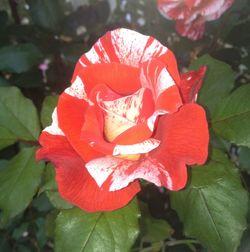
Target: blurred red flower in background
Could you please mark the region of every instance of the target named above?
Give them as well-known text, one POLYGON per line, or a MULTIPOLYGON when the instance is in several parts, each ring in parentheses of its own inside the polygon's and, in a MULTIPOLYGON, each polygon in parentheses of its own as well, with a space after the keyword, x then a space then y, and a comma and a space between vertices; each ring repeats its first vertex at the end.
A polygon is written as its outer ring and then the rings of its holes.
POLYGON ((172 190, 178 190, 184 187, 187 181, 187 169, 185 165, 202 164, 206 161, 209 137, 205 112, 202 107, 195 103, 196 98, 206 71, 206 67, 202 67, 197 71, 191 71, 180 76, 177 67, 176 60, 172 52, 161 44, 155 39, 127 29, 117 29, 106 34, 96 42, 89 52, 82 55, 76 66, 72 80, 72 84, 60 95, 58 103, 53 115, 53 124, 44 129, 40 137, 40 143, 43 147, 37 151, 37 158, 52 161, 56 169, 56 179, 61 196, 70 202, 87 211, 109 211, 122 207, 128 203, 140 189, 138 179, 143 179, 172 190))
POLYGON ((179 34, 190 39, 195 40, 202 38, 205 30, 205 22, 215 20, 221 17, 221 16, 232 4, 234 0, 158 0, 157 4, 160 12, 165 18, 172 20, 176 20, 176 29, 179 34))

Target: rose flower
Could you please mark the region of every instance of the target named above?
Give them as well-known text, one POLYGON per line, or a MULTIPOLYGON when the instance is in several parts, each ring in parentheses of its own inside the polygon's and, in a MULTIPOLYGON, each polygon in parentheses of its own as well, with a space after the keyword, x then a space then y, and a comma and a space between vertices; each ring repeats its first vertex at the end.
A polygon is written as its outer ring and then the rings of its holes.
POLYGON ((195 40, 202 38, 205 28, 205 22, 215 20, 219 18, 232 4, 234 0, 158 0, 157 5, 160 12, 166 19, 176 20, 176 31, 181 35, 190 39, 195 40))
POLYGON ((83 54, 77 63, 73 76, 71 85, 60 95, 58 103, 52 115, 53 123, 42 131, 40 138, 41 149, 37 151, 37 159, 44 159, 53 162, 56 172, 56 179, 60 195, 68 201, 87 211, 110 211, 125 206, 136 194, 140 190, 139 179, 143 179, 171 190, 181 190, 187 182, 187 169, 185 165, 202 164, 206 161, 208 145, 208 128, 204 109, 195 102, 206 68, 202 67, 197 71, 191 71, 180 76, 177 67, 176 60, 172 52, 155 39, 127 29, 118 29, 107 33, 96 42, 89 52, 83 54))

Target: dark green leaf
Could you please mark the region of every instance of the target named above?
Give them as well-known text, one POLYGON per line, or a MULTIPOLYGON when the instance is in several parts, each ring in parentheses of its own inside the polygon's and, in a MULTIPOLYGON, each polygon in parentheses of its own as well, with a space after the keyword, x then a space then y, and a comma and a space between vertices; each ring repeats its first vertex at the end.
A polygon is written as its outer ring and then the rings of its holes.
POLYGON ((171 227, 165 220, 161 219, 157 219, 151 216, 150 212, 148 209, 147 205, 141 202, 140 203, 141 215, 142 215, 140 219, 140 229, 143 242, 148 242, 153 243, 162 241, 170 237, 173 232, 173 230, 171 227))
POLYGON ((248 171, 246 172, 250 173, 250 149, 245 147, 240 147, 239 150, 239 167, 243 170, 248 171))
POLYGON ((28 206, 37 190, 40 183, 41 178, 41 174, 44 167, 44 163, 40 162, 38 163, 35 159, 35 154, 36 148, 26 148, 21 150, 19 154, 16 156, 8 163, 6 168, 0 171, 0 207, 3 211, 2 218, 4 224, 8 219, 13 217, 21 212, 28 206))
POLYGON ((16 140, 16 136, 7 129, 3 127, 0 126, 0 150, 10 145, 14 144, 16 140))
POLYGON ((234 75, 232 70, 229 65, 226 64, 213 58, 208 55, 204 55, 191 64, 190 69, 198 69, 202 65, 207 65, 207 72, 201 89, 198 96, 198 102, 207 108, 209 113, 212 118, 216 106, 222 99, 224 97, 229 94, 233 87, 234 83, 234 75))
POLYGON ((48 0, 30 0, 29 2, 30 8, 30 12, 33 22, 40 27, 50 31, 59 31, 61 27, 61 22, 64 16, 62 2, 61 0, 52 0, 54 1, 48 0))
POLYGON ((194 167, 192 169, 192 174, 190 182, 186 189, 179 192, 175 192, 171 194, 171 200, 172 206, 177 212, 184 226, 184 230, 187 236, 195 237, 201 241, 204 246, 210 249, 214 252, 220 252, 224 251, 231 252, 235 251, 239 245, 242 234, 246 226, 246 217, 248 206, 248 197, 246 192, 243 188, 238 174, 235 168, 222 152, 214 150, 212 154, 212 158, 207 165, 194 167))
POLYGON ((58 192, 57 183, 56 185, 55 176, 55 172, 54 168, 52 164, 48 164, 46 167, 45 172, 44 184, 43 185, 39 191, 39 193, 45 192, 51 203, 55 208, 62 209, 68 209, 74 207, 71 204, 63 199, 58 192))
POLYGON ((52 113, 54 109, 56 106, 58 100, 58 96, 46 96, 44 100, 42 106, 41 114, 41 118, 42 126, 44 127, 49 126, 52 122, 52 113))
POLYGON ((11 72, 16 73, 21 73, 29 70, 31 67, 40 62, 42 56, 40 51, 39 50, 35 45, 31 44, 20 44, 18 45, 8 46, 0 48, 0 59, 1 57, 0 66, 0 70, 3 71, 11 72))
POLYGON ((27 140, 27 141, 31 140, 35 140, 39 137, 40 129, 39 121, 36 109, 33 104, 32 101, 24 97, 20 91, 20 90, 15 87, 0 87, 0 126, 5 128, 9 130, 11 134, 15 135, 17 139, 27 140))
POLYGON ((150 216, 149 216, 142 218, 143 225, 142 223, 143 230, 145 233, 143 236, 143 241, 148 242, 152 242, 150 243, 162 241, 170 237, 173 232, 173 230, 171 227, 165 220, 159 219, 154 218, 150 216))
POLYGON ((87 213, 80 209, 76 208, 62 211, 58 216, 56 222, 55 251, 94 252, 125 252, 129 251, 135 240, 138 234, 138 220, 139 214, 136 200, 130 203, 130 204, 123 208, 112 212, 87 213))
POLYGON ((250 84, 240 87, 229 96, 222 100, 222 101, 216 108, 212 121, 212 126, 215 132, 220 136, 234 143, 248 147, 250 147, 250 105, 249 101, 250 93, 250 84))

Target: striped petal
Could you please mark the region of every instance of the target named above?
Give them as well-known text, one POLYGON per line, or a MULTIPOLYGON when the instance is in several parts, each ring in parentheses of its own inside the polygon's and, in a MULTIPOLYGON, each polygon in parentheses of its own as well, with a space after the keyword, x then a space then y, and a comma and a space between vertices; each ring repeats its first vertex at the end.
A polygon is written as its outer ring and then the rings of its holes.
POLYGON ((97 41, 93 47, 86 54, 82 55, 77 64, 73 76, 72 80, 73 82, 80 71, 88 66, 95 64, 99 64, 118 63, 132 67, 138 68, 141 63, 149 61, 153 59, 157 59, 169 65, 169 71, 172 77, 177 81, 179 81, 179 76, 177 67, 176 60, 173 54, 168 48, 164 46, 158 41, 152 37, 143 35, 137 32, 123 28, 120 28, 107 33, 97 41))
MULTIPOLYGON (((136 181, 130 184, 125 188, 114 192, 110 192, 108 187, 104 185, 100 188, 93 178, 89 174, 85 167, 85 163, 74 150, 64 136, 60 136, 52 135, 47 132, 43 132, 40 138, 40 142, 43 147, 37 151, 37 159, 45 159, 54 162, 56 174, 56 181, 58 185, 58 190, 61 196, 66 200, 84 210, 89 212, 104 211, 111 211, 125 206, 136 194, 140 189, 139 183, 136 181)), ((98 175, 104 176, 104 172, 98 175)))

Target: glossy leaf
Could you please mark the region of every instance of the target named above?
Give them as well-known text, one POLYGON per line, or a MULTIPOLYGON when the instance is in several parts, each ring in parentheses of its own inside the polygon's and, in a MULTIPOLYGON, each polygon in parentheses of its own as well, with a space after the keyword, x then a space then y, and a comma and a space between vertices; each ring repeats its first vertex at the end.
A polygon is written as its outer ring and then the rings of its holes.
POLYGON ((40 51, 39 50, 35 45, 31 44, 20 44, 18 45, 8 46, 0 48, 0 59, 1 57, 0 66, 0 70, 15 73, 21 73, 27 71, 33 66, 41 61, 42 56, 40 51))
POLYGON ((232 164, 221 151, 214 150, 210 161, 205 166, 192 167, 192 176, 189 184, 185 190, 171 194, 171 200, 172 206, 177 212, 184 226, 184 230, 187 236, 196 237, 206 247, 215 252, 219 252, 224 251, 231 252, 235 251, 239 245, 242 234, 246 227, 246 217, 248 206, 248 197, 246 192, 242 186, 239 175, 232 164))
POLYGON ((24 97, 20 91, 20 90, 15 87, 0 87, 0 126, 5 128, 18 139, 29 141, 35 140, 39 137, 40 129, 39 121, 36 109, 33 104, 32 101, 24 97))
POLYGON ((9 130, 5 128, 0 126, 0 150, 8 146, 13 144, 14 142, 15 144, 16 139, 15 135, 9 131, 9 130))
POLYGON ((234 143, 248 147, 250 147, 250 104, 249 100, 250 94, 250 84, 239 87, 237 90, 236 90, 229 96, 224 99, 218 106, 215 111, 214 116, 212 120, 212 126, 214 130, 219 136, 224 138, 234 143))
POLYGON ((30 8, 30 12, 33 22, 40 27, 50 31, 56 31, 60 30, 61 26, 60 27, 63 16, 63 10, 62 1, 58 0, 52 0, 54 1, 48 0, 33 0, 29 1, 30 8))
POLYGON ((52 122, 52 113, 54 109, 56 106, 58 100, 58 96, 46 96, 44 100, 42 106, 41 114, 41 118, 42 126, 44 127, 49 126, 52 122))
POLYGON ((107 212, 87 213, 77 208, 62 211, 58 216, 56 222, 55 251, 94 252, 125 252, 129 251, 135 240, 138 234, 138 220, 139 214, 136 201, 134 201, 125 207, 112 212, 107 212))
POLYGON ((21 212, 28 206, 37 190, 41 180, 41 176, 44 166, 44 162, 37 162, 35 159, 35 154, 36 148, 25 148, 21 150, 19 154, 9 161, 6 168, 0 171, 0 207, 3 211, 2 216, 2 222, 5 223, 8 219, 13 217, 21 212))
POLYGON ((210 55, 204 55, 196 60, 191 64, 190 69, 198 69, 202 65, 207 65, 207 70, 203 84, 198 96, 198 102, 207 108, 210 116, 213 117, 214 111, 216 106, 222 99, 224 97, 229 94, 233 87, 234 83, 234 74, 230 66, 209 56, 210 55))

